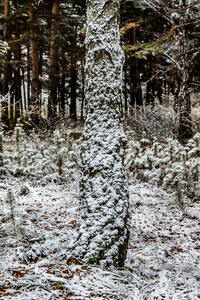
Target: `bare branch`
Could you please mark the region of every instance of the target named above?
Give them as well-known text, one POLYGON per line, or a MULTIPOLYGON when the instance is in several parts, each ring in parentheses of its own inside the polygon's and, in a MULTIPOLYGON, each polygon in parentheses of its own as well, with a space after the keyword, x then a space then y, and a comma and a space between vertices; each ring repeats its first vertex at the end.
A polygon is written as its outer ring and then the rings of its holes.
POLYGON ((179 70, 181 70, 181 68, 177 61, 168 54, 165 52, 164 55, 169 59, 176 64, 179 70))
POLYGON ((174 10, 168 11, 167 14, 170 14, 175 12, 179 12, 190 9, 191 8, 199 4, 200 4, 200 0, 199 0, 195 2, 190 4, 190 5, 187 6, 182 8, 183 9, 179 9, 179 8, 174 10))
MULTIPOLYGON (((174 21, 173 20, 169 15, 173 14, 172 13, 185 11, 199 4, 200 4, 200 0, 197 1, 181 9, 180 8, 172 10, 167 11, 167 8, 163 6, 162 5, 162 10, 161 12, 161 7, 160 5, 156 5, 153 1, 147 0, 143 0, 144 3, 158 13, 158 14, 163 16, 170 24, 174 25, 174 21)), ((197 22, 198 24, 198 21, 197 22)))
POLYGON ((160 73, 164 70, 160 70, 156 72, 150 79, 143 83, 141 84, 144 85, 145 85, 153 79, 160 73))
POLYGON ((162 6, 164 13, 160 11, 160 8, 162 7, 158 6, 154 5, 154 4, 151 0, 151 2, 148 0, 143 0, 144 4, 145 3, 156 12, 167 20, 170 24, 174 25, 174 23, 173 19, 168 16, 167 17, 167 13, 162 6))
MULTIPOLYGON (((189 61, 190 64, 194 59, 195 58, 200 54, 200 47, 198 51, 195 51, 197 52, 193 54, 189 61)), ((196 50, 198 49, 193 49, 196 50)))

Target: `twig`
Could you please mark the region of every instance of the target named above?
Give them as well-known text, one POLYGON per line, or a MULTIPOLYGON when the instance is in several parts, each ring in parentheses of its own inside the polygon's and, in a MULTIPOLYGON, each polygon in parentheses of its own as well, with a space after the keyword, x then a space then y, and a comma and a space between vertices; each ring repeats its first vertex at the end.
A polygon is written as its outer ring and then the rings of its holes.
POLYGON ((162 70, 158 70, 160 71, 157 71, 157 73, 153 75, 150 79, 143 83, 142 85, 145 85, 153 79, 160 73, 162 72, 162 70))

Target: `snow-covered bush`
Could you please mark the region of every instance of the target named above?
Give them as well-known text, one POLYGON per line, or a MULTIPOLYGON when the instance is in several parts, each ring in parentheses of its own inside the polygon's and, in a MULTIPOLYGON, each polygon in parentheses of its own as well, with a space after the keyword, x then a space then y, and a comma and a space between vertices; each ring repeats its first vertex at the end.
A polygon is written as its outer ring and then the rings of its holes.
POLYGON ((168 139, 166 143, 159 143, 156 138, 152 143, 146 139, 141 139, 140 142, 130 138, 130 132, 126 158, 126 166, 131 177, 133 174, 136 179, 152 183, 162 187, 167 190, 174 192, 180 204, 184 199, 185 195, 194 199, 199 198, 200 194, 200 134, 198 133, 184 146, 180 144, 177 140, 168 139))
POLYGON ((131 129, 134 133, 135 138, 138 139, 146 138, 152 141, 156 136, 159 140, 164 141, 168 138, 175 138, 178 133, 178 114, 174 110, 173 105, 166 106, 155 103, 155 105, 144 105, 140 107, 133 107, 130 113, 128 118, 126 120, 126 127, 131 129))
POLYGON ((10 176, 19 177, 34 178, 38 180, 41 179, 48 182, 51 181, 57 182, 61 181, 70 180, 74 178, 78 164, 79 148, 78 141, 74 142, 70 140, 69 144, 66 135, 64 139, 62 135, 57 129, 54 133, 51 138, 44 139, 33 133, 31 136, 25 136, 25 134, 20 126, 16 126, 14 133, 11 137, 5 136, 4 138, 2 133, 0 141, 3 150, 3 137, 7 146, 6 147, 6 151, 0 151, 0 172, 3 177, 6 178, 10 176))

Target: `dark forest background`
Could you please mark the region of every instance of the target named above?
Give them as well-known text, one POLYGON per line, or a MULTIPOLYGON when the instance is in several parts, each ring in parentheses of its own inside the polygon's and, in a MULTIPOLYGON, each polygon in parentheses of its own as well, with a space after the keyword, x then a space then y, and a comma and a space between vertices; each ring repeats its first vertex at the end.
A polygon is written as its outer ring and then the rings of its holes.
MULTIPOLYGON (((34 127, 37 131, 44 130, 53 130, 59 125, 70 121, 84 120, 86 114, 85 83, 84 69, 85 61, 85 51, 84 42, 86 26, 86 1, 81 0, 67 1, 58 0, 52 1, 28 1, 6 0, 0 2, 0 26, 1 40, 7 43, 7 50, 1 58, 0 65, 0 116, 2 125, 6 131, 13 130, 19 117, 26 128, 34 127)), ((123 90, 122 113, 124 117, 126 126, 134 127, 141 138, 144 131, 151 136, 152 122, 158 124, 162 123, 167 132, 172 132, 174 137, 184 140, 190 138, 199 128, 199 105, 200 75, 199 71, 200 61, 200 41, 199 0, 189 4, 186 1, 121 1, 120 29, 122 45, 125 52, 125 61, 123 69, 123 90), (141 127, 141 120, 145 119, 151 128, 141 127)))

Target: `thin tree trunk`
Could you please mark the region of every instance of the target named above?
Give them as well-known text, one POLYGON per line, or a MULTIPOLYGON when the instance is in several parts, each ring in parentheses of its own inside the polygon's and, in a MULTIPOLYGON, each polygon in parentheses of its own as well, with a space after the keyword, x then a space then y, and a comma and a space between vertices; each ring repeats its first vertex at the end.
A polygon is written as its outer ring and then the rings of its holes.
MULTIPOLYGON (((42 40, 40 43, 39 52, 38 50, 39 58, 39 78, 42 78, 43 75, 42 70, 43 64, 43 60, 44 44, 42 40)), ((43 94, 42 93, 42 83, 40 79, 39 81, 39 95, 43 94)), ((40 102, 39 104, 41 108, 41 102, 42 100, 40 96, 40 102)))
POLYGON ((111 266, 122 267, 125 261, 129 236, 129 227, 130 223, 128 193, 128 188, 123 163, 125 136, 120 118, 121 116, 120 108, 122 103, 122 68, 124 56, 120 46, 119 21, 119 1, 96 0, 94 1, 88 1, 87 14, 86 53, 86 98, 88 101, 88 112, 83 135, 83 140, 80 152, 80 212, 79 223, 76 238, 69 251, 68 260, 79 260, 89 264, 99 264, 105 267, 111 266))
MULTIPOLYGON (((163 92, 162 87, 162 68, 162 56, 161 54, 157 54, 157 59, 156 57, 157 63, 156 61, 157 67, 156 73, 157 72, 159 72, 157 76, 156 77, 155 89, 157 93, 156 95, 159 100, 160 104, 162 101, 162 96, 163 92)), ((162 16, 159 16, 158 19, 158 27, 157 25, 158 31, 158 38, 161 38, 163 34, 164 28, 164 20, 162 16)))
MULTIPOLYGON (((81 104, 81 119, 83 122, 84 118, 84 106, 85 108, 85 115, 87 114, 86 109, 87 105, 85 97, 85 71, 84 73, 85 65, 85 46, 83 47, 83 51, 81 61, 81 72, 82 84, 81 101, 82 101, 81 104)), ((85 35, 86 34, 81 34, 81 45, 82 43, 84 46, 85 35)))
MULTIPOLYGON (((3 91, 3 95, 6 95, 8 92, 8 86, 11 74, 11 69, 10 62, 11 54, 9 49, 5 58, 4 73, 3 91)), ((3 34, 5 40, 9 40, 10 36, 10 21, 8 20, 10 16, 10 0, 5 0, 4 7, 4 20, 5 18, 3 34)))
POLYGON ((26 113, 26 101, 27 103, 26 98, 26 91, 25 82, 24 77, 25 79, 24 73, 24 69, 22 66, 22 103, 23 117, 25 117, 26 113))
POLYGON ((77 30, 76 26, 72 26, 74 27, 74 32, 72 33, 71 44, 71 59, 70 76, 71 94, 70 114, 70 118, 74 120, 78 119, 77 118, 77 114, 76 95, 77 79, 76 60, 76 48, 77 30))
POLYGON ((30 87, 31 83, 30 76, 30 46, 28 42, 27 47, 27 95, 26 110, 28 110, 28 108, 30 101, 30 87))
POLYGON ((127 71, 127 67, 125 63, 124 68, 124 99, 125 105, 124 103, 125 114, 127 114, 128 110, 128 99, 127 90, 128 80, 127 71))
POLYGON ((179 140, 183 141, 192 137, 193 133, 192 132, 192 126, 191 105, 189 89, 189 77, 188 52, 188 43, 186 34, 186 30, 184 26, 186 22, 186 9, 185 0, 179 0, 180 18, 180 25, 183 25, 182 26, 179 30, 179 46, 180 64, 181 68, 180 73, 181 83, 180 92, 180 98, 179 102, 180 108, 179 133, 179 140))
MULTIPOLYGON (((130 53, 129 60, 129 76, 130 96, 130 103, 133 107, 135 105, 139 105, 141 106, 143 102, 142 99, 142 95, 140 77, 139 62, 138 58, 133 55, 133 53, 130 53)), ((130 44, 135 45, 137 44, 137 30, 136 28, 132 28, 130 31, 129 36, 129 40, 130 44)), ((133 10, 131 10, 130 15, 130 16, 134 21, 135 17, 133 10)))
POLYGON ((65 89, 66 73, 66 64, 65 51, 65 47, 63 46, 61 51, 62 53, 61 52, 62 58, 61 56, 62 64, 62 69, 61 86, 60 92, 61 98, 61 113, 64 118, 65 116, 65 97, 66 93, 65 89))
POLYGON ((141 83, 140 76, 140 72, 139 59, 138 58, 134 58, 136 59, 135 64, 135 80, 136 84, 135 82, 136 88, 136 105, 142 106, 143 102, 142 96, 141 83))
POLYGON ((84 59, 82 59, 81 62, 81 74, 82 84, 81 99, 81 119, 83 122, 84 118, 84 112, 85 96, 85 81, 84 66, 84 59))
MULTIPOLYGON (((21 93, 21 62, 22 58, 21 51, 21 46, 20 42, 17 42, 14 47, 15 57, 15 61, 14 80, 14 84, 15 102, 15 119, 19 118, 20 116, 20 108, 22 96, 21 93)), ((20 39, 20 33, 19 24, 17 21, 15 25, 16 27, 16 33, 15 37, 17 41, 18 40, 20 39)))
MULTIPOLYGON (((11 61, 11 51, 9 48, 5 57, 5 59, 3 71, 2 93, 5 97, 9 91, 9 83, 12 77, 12 69, 10 59, 11 61)), ((9 19, 10 15, 10 0, 5 0, 4 5, 4 18, 5 20, 4 25, 3 36, 5 41, 9 41, 11 32, 10 29, 10 23, 9 19)), ((8 116, 8 103, 6 102, 2 104, 3 106, 3 122, 9 125, 8 116)))
POLYGON ((174 97, 174 109, 176 113, 178 112, 179 104, 179 100, 180 86, 180 82, 179 73, 177 69, 177 67, 175 67, 175 64, 172 64, 171 73, 170 86, 169 84, 170 90, 170 91, 174 97))
MULTIPOLYGON (((134 69, 135 61, 134 57, 132 53, 130 53, 129 56, 129 79, 130 95, 130 105, 133 106, 135 105, 135 101, 134 86, 134 69)), ((132 46, 133 44, 133 29, 131 29, 129 33, 129 42, 132 46)), ((133 10, 130 10, 129 14, 130 18, 131 20, 133 16, 134 18, 134 14, 133 10)))
POLYGON ((30 30, 31 42, 30 40, 31 48, 32 68, 32 73, 31 90, 30 109, 38 109, 39 93, 39 66, 38 51, 37 32, 37 27, 36 10, 34 6, 32 5, 30 5, 30 9, 29 13, 30 19, 31 28, 30 30))
POLYGON ((57 96, 58 66, 58 50, 57 43, 55 39, 55 37, 59 29, 58 27, 59 7, 59 0, 55 0, 53 4, 52 11, 51 33, 51 35, 50 54, 49 85, 49 89, 48 110, 48 117, 50 121, 51 125, 51 127, 53 126, 56 115, 57 100, 57 96))
POLYGON ((11 97, 10 92, 9 90, 8 97, 8 122, 11 118, 11 97))
POLYGON ((148 56, 146 62, 146 76, 145 74, 147 84, 146 85, 146 104, 150 104, 154 101, 151 100, 153 99, 152 96, 152 81, 150 79, 152 76, 152 65, 151 58, 152 57, 148 56))

